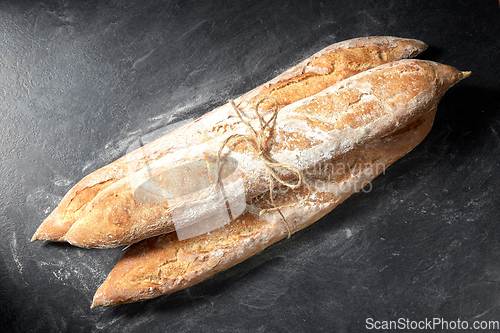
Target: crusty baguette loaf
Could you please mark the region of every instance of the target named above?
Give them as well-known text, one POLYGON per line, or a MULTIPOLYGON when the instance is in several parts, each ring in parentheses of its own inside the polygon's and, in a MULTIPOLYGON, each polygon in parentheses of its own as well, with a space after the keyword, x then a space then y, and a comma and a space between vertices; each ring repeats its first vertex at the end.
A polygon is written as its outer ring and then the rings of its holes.
MULTIPOLYGON (((269 196, 265 195, 249 205, 249 210, 231 224, 214 232, 179 242, 174 233, 148 239, 132 246, 116 265, 94 296, 92 307, 111 306, 154 298, 191 286, 250 257, 272 244, 286 237, 287 232, 281 219, 269 214, 259 216, 258 211, 269 206, 269 196)), ((431 127, 434 114, 432 109, 415 128, 362 146, 323 168, 318 168, 316 173, 308 174, 308 180, 313 183, 311 200, 301 206, 283 212, 295 231, 305 227, 319 219, 381 172, 387 166, 413 148, 427 133, 431 127), (348 164, 355 167, 348 169, 348 164)), ((280 203, 291 203, 300 195, 306 195, 303 191, 299 193, 286 190, 279 197, 280 203)))
MULTIPOLYGON (((236 103, 243 108, 249 108, 264 96, 269 95, 276 97, 280 108, 305 97, 311 96, 341 80, 375 66, 399 59, 412 57, 425 50, 426 45, 420 41, 390 37, 369 37, 355 39, 331 45, 269 82, 236 99, 236 103)), ((86 176, 67 193, 58 206, 41 225, 31 240, 44 240, 61 241, 74 223, 88 212, 90 202, 100 193, 126 176, 173 152, 206 142, 222 135, 227 130, 242 130, 242 124, 236 121, 228 122, 220 122, 221 117, 227 116, 227 107, 219 107, 198 120, 175 131, 149 144, 86 176)), ((264 103, 261 109, 266 110, 271 107, 272 103, 264 103)))
MULTIPOLYGON (((302 172, 350 151, 361 145, 385 136, 405 126, 421 116, 422 106, 436 106, 439 87, 434 79, 435 65, 429 62, 413 60, 401 60, 371 69, 332 86, 313 96, 288 105, 280 110, 268 144, 270 155, 279 162, 292 165, 302 172)), ((167 200, 154 202, 137 200, 137 189, 145 183, 156 183, 158 188, 166 189, 164 179, 172 175, 171 170, 216 154, 225 138, 235 132, 228 130, 225 136, 220 136, 208 142, 175 152, 124 178, 102 191, 93 199, 84 215, 79 218, 63 238, 71 244, 84 247, 113 247, 132 244, 147 238, 171 232, 189 224, 174 225, 172 201, 167 200)), ((232 147, 230 156, 238 166, 225 180, 224 189, 227 198, 244 203, 268 190, 267 170, 257 154, 244 144, 232 147)), ((212 200, 209 187, 200 186, 195 191, 201 199, 185 198, 180 208, 187 215, 193 216, 184 223, 194 223, 214 215, 222 206, 198 203, 212 200)), ((183 182, 183 177, 196 184, 206 177, 206 166, 180 175, 169 181, 174 184, 183 182)), ((290 180, 295 175, 289 173, 280 175, 285 180, 290 180)), ((228 109, 227 122, 235 118, 228 109)), ((253 119, 250 123, 256 123, 259 119, 253 119)))
MULTIPOLYGON (((396 160, 410 151, 424 138, 431 128, 438 102, 447 89, 469 74, 445 65, 422 61, 399 61, 364 72, 327 89, 316 96, 288 106, 306 121, 313 123, 314 128, 325 127, 327 131, 349 128, 354 129, 344 138, 338 137, 339 142, 328 159, 319 160, 315 166, 305 171, 305 176, 311 185, 312 192, 309 200, 305 203, 282 211, 293 233, 321 218, 349 196, 363 187, 396 160), (363 125, 378 121, 383 134, 374 136, 372 130, 363 125), (358 143, 346 150, 346 141, 358 143)), ((268 193, 264 193, 250 201, 247 211, 230 224, 213 232, 179 242, 173 233, 146 240, 134 245, 121 259, 95 294, 92 306, 109 306, 153 298, 188 287, 236 264, 287 236, 287 230, 283 221, 277 213, 259 215, 258 210, 271 206, 268 193)), ((294 202, 306 193, 304 187, 300 191, 283 188, 276 200, 279 205, 294 202)), ((275 144, 279 145, 284 139, 285 134, 277 131, 275 144)), ((309 141, 306 137, 301 143, 309 141)))

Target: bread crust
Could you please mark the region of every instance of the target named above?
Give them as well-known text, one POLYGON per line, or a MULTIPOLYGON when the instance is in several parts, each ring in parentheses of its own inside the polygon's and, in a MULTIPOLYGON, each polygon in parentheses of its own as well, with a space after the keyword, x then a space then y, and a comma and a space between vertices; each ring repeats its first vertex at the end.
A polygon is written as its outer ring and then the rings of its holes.
MULTIPOLYGON (((362 188, 392 163, 412 150, 430 131, 438 103, 447 89, 468 75, 449 66, 427 61, 413 60, 402 60, 366 71, 341 82, 312 97, 297 102, 285 108, 277 123, 276 140, 272 149, 277 154, 291 155, 291 149, 280 146, 289 134, 278 131, 292 119, 299 129, 304 123, 326 132, 335 140, 329 141, 330 150, 297 149, 305 176, 311 185, 311 198, 303 204, 284 210, 283 214, 292 232, 305 228, 329 212, 349 196, 362 188), (313 158, 307 162, 306 157, 313 158)), ((224 227, 188 240, 178 241, 174 233, 148 239, 133 246, 121 259, 95 294, 92 306, 110 306, 152 298, 179 290, 193 285, 216 273, 233 266, 287 236, 287 229, 278 213, 259 215, 258 210, 271 206, 269 194, 264 192, 250 200, 246 212, 224 227)), ((306 194, 301 190, 281 189, 276 199, 278 205, 294 202, 306 194)), ((305 137, 301 143, 314 139, 305 137)))
MULTIPOLYGON (((236 99, 236 103, 244 108, 251 108, 262 96, 269 95, 276 97, 281 108, 305 97, 311 96, 339 81, 372 67, 399 59, 415 56, 427 48, 426 44, 416 40, 391 37, 365 37, 334 44, 324 49, 267 83, 236 99)), ((40 240, 63 241, 66 234, 77 220, 88 213, 90 203, 96 196, 128 175, 143 168, 146 162, 151 163, 177 151, 213 140, 228 131, 242 129, 241 124, 236 121, 220 123, 221 115, 227 114, 227 108, 223 106, 207 114, 196 121, 181 128, 149 144, 86 176, 67 193, 58 206, 46 219, 34 234, 32 241, 40 240)), ((265 111, 271 107, 271 103, 264 103, 261 108, 265 111)))

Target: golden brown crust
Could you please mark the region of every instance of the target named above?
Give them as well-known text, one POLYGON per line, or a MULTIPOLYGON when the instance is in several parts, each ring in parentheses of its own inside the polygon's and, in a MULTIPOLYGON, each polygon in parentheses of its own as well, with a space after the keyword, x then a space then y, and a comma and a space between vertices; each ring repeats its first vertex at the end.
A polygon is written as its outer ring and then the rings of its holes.
MULTIPOLYGON (((252 105, 264 95, 274 95, 278 100, 281 107, 305 97, 310 96, 339 81, 374 66, 402 58, 414 57, 428 47, 422 42, 415 40, 390 37, 365 37, 351 40, 331 45, 271 81, 257 88, 237 99, 237 103, 252 105)), ((205 142, 214 138, 233 128, 235 123, 214 124, 213 128, 200 135, 198 129, 199 125, 206 122, 210 123, 212 115, 221 111, 219 107, 194 123, 176 131, 144 147, 140 151, 136 151, 92 173, 84 178, 68 192, 59 205, 37 230, 31 241, 44 240, 60 241, 73 224, 83 213, 92 199, 98 194, 127 175, 144 167, 146 161, 152 162, 178 149, 205 142), (167 144, 170 138, 190 133, 185 141, 175 146, 167 144)), ((268 109, 269 105, 263 105, 263 109, 268 109)))
MULTIPOLYGON (((335 44, 319 52, 279 77, 247 94, 242 97, 246 98, 249 105, 257 103, 260 98, 267 95, 274 96, 278 101, 279 107, 283 107, 296 101, 316 94, 337 82, 379 65, 401 59, 412 58, 426 49, 426 45, 419 41, 404 39, 396 39, 389 37, 369 37, 360 39, 355 39, 335 44)), ((273 103, 268 101, 267 108, 272 107, 273 103)))

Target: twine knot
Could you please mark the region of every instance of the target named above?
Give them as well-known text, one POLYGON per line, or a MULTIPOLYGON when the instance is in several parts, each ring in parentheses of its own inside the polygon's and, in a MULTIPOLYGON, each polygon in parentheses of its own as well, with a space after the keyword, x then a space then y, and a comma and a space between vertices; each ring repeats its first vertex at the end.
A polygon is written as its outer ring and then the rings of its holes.
POLYGON ((288 238, 291 234, 291 230, 289 225, 281 211, 281 209, 295 206, 301 204, 309 199, 311 190, 309 184, 305 181, 302 173, 298 168, 291 164, 281 163, 272 158, 266 151, 265 146, 265 132, 276 119, 279 111, 280 111, 278 102, 276 98, 272 96, 266 96, 257 102, 255 106, 255 112, 259 120, 260 130, 256 131, 249 122, 244 119, 240 111, 233 100, 228 100, 239 118, 249 129, 251 133, 250 135, 238 134, 234 134, 225 139, 220 148, 217 155, 217 168, 215 185, 217 184, 220 170, 220 157, 223 149, 229 142, 235 139, 243 139, 253 150, 266 167, 269 178, 269 190, 271 202, 273 206, 272 208, 262 209, 259 214, 261 215, 268 212, 277 210, 284 222, 288 232, 288 238), (274 180, 291 189, 295 189, 303 185, 307 186, 308 192, 306 197, 297 202, 284 205, 277 206, 274 200, 273 190, 274 186, 274 180), (274 111, 270 119, 266 122, 263 116, 259 112, 259 105, 267 99, 273 99, 275 103, 274 111), (274 169, 284 169, 296 175, 297 183, 288 182, 274 172, 274 169))

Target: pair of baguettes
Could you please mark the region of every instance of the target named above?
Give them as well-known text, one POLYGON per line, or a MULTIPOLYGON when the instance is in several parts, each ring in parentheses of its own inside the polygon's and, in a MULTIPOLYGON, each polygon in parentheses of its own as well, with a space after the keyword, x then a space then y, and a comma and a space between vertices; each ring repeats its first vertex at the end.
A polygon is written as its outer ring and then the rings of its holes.
MULTIPOLYGON (((392 163, 415 147, 430 131, 438 102, 448 88, 468 75, 449 66, 421 60, 399 60, 413 57, 425 50, 426 45, 420 41, 391 37, 366 37, 331 45, 274 79, 235 100, 236 105, 246 119, 257 128, 258 120, 253 111, 256 103, 266 96, 276 97, 279 112, 271 130, 267 133, 266 150, 274 159, 294 166, 300 170, 310 187, 310 194, 307 187, 275 189, 275 204, 279 206, 297 203, 309 194, 305 202, 282 210, 284 220, 277 211, 259 215, 260 210, 272 207, 266 170, 258 155, 243 142, 233 142, 223 152, 223 156, 233 158, 239 167, 227 176, 225 186, 231 190, 233 183, 244 189, 246 209, 229 224, 212 232, 181 241, 176 236, 169 202, 137 200, 137 185, 152 182, 176 192, 180 188, 201 189, 196 182, 209 174, 204 168, 192 169, 191 174, 175 180, 186 183, 176 187, 160 176, 173 174, 168 170, 216 155, 226 137, 236 134, 252 135, 229 103, 218 108, 195 121, 149 144, 90 174, 69 191, 60 204, 38 229, 32 239, 63 241, 82 247, 111 247, 138 243, 128 250, 96 293, 92 306, 109 306, 151 298, 185 288, 238 263, 288 235, 313 223, 355 192, 362 188, 392 163)), ((259 112, 268 118, 273 111, 274 100, 268 99, 259 105, 259 112)), ((202 208, 195 216, 209 217, 214 213, 202 208)))

